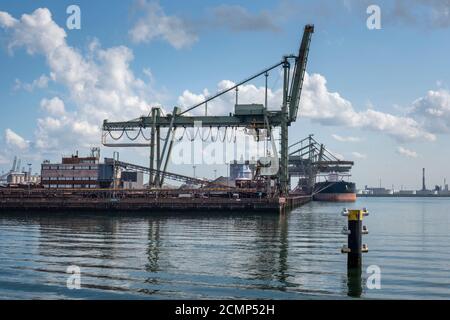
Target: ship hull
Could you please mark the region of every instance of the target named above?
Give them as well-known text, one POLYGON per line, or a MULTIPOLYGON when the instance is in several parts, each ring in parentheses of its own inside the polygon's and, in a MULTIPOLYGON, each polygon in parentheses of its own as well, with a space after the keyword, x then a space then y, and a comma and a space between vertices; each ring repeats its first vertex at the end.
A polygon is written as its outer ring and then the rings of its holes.
POLYGON ((322 193, 314 195, 314 200, 317 201, 342 202, 355 202, 356 200, 356 193, 345 193, 341 194, 337 193, 322 193))
POLYGON ((314 194, 313 200, 317 201, 344 202, 356 202, 356 189, 355 184, 351 182, 340 181, 338 182, 320 182, 315 185, 315 190, 319 190, 319 192, 314 194))

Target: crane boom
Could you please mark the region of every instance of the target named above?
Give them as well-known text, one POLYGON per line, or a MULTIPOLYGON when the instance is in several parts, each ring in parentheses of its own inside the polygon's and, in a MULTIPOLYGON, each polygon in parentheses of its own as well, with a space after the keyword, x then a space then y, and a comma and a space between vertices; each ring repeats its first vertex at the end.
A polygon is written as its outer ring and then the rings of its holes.
POLYGON ((289 106, 289 116, 290 122, 296 121, 300 99, 303 83, 307 62, 309 50, 312 34, 314 31, 314 25, 306 25, 305 27, 303 36, 299 51, 299 54, 296 60, 293 77, 293 79, 290 91, 289 106))

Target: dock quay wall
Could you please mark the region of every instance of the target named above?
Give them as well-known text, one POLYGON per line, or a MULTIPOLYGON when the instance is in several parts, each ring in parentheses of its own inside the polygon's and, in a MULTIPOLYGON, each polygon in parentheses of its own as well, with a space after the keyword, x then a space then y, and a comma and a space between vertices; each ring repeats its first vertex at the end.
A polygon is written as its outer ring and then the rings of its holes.
POLYGON ((213 189, 209 190, 124 190, 100 189, 96 190, 74 189, 47 190, 41 189, 34 190, 20 189, 0 189, 0 212, 64 212, 68 211, 87 212, 103 211, 107 212, 118 211, 152 212, 159 211, 238 211, 246 213, 261 212, 282 213, 302 205, 311 200, 311 196, 265 197, 258 197, 249 190, 240 191, 238 199, 235 192, 225 192, 213 189))

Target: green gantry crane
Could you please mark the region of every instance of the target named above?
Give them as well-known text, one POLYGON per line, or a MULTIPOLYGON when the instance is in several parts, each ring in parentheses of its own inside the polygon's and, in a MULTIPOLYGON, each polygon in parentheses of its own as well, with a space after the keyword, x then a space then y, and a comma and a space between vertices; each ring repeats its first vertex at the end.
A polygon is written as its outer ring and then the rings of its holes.
POLYGON ((205 127, 230 128, 248 128, 256 130, 265 129, 269 132, 275 127, 281 127, 279 169, 272 178, 277 180, 280 194, 287 195, 289 190, 288 153, 288 127, 296 121, 308 56, 311 38, 314 31, 314 25, 306 25, 301 42, 298 55, 285 55, 282 60, 274 65, 230 87, 183 111, 178 107, 174 107, 173 112, 165 116, 161 115, 161 108, 153 107, 150 115, 128 121, 118 122, 112 122, 104 120, 102 128, 102 142, 105 147, 150 147, 150 171, 149 186, 161 187, 164 180, 164 175, 158 173, 166 171, 174 142, 175 132, 178 128, 193 127, 200 123, 205 127), (221 116, 195 116, 185 114, 203 105, 207 111, 207 103, 227 93, 236 90, 236 103, 232 114, 221 116), (238 91, 240 86, 262 76, 266 76, 266 104, 238 104, 238 91), (283 97, 281 110, 271 111, 267 109, 267 79, 269 71, 281 66, 283 70, 283 97), (143 129, 150 129, 149 143, 106 143, 108 135, 118 141, 125 134, 130 140, 136 140, 139 135, 143 133, 143 129), (161 129, 166 127, 167 131, 165 139, 161 139, 161 129), (122 132, 118 138, 113 137, 112 132, 122 132), (294 73, 290 73, 291 63, 294 63, 294 73), (133 137, 129 137, 129 132, 137 132, 133 137), (165 141, 161 150, 161 140, 165 141))

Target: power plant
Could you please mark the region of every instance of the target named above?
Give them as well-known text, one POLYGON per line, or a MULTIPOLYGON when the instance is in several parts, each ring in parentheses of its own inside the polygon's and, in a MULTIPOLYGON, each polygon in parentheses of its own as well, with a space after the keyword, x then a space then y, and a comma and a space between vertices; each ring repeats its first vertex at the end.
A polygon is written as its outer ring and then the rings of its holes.
POLYGON ((436 185, 433 190, 427 189, 426 184, 426 173, 425 168, 422 168, 422 172, 421 181, 422 187, 418 190, 411 190, 403 189, 403 185, 400 190, 394 190, 394 186, 392 189, 388 189, 381 186, 375 188, 366 186, 364 187, 366 188, 358 192, 358 197, 409 197, 446 197, 450 196, 449 186, 448 185, 445 178, 442 186, 436 185))

